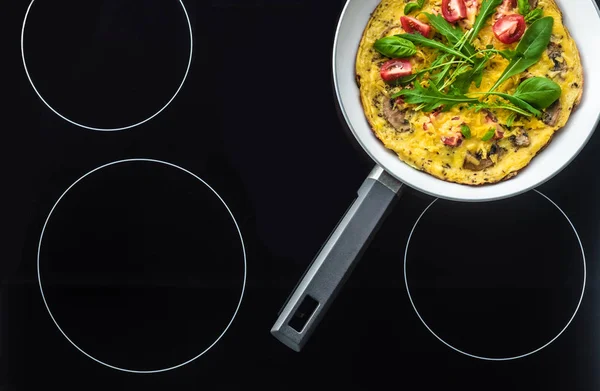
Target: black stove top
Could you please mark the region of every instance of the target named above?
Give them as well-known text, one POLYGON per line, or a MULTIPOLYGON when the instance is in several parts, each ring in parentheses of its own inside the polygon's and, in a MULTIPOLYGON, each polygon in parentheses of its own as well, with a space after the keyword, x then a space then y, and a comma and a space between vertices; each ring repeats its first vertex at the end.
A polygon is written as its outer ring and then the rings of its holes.
POLYGON ((3 239, 0 269, 0 390, 87 389, 193 390, 202 387, 238 390, 248 385, 268 389, 423 389, 504 390, 509 389, 594 390, 600 388, 600 350, 595 331, 600 325, 598 279, 600 186, 594 178, 600 140, 598 131, 572 165, 535 191, 507 200, 473 205, 436 199, 409 189, 387 218, 333 306, 301 354, 291 351, 268 333, 287 297, 346 209, 374 164, 356 147, 339 120, 331 84, 330 56, 334 32, 344 1, 289 0, 117 1, 37 0, 5 3, 3 30, 4 63, 9 66, 3 91, 5 97, 2 210, 3 239))

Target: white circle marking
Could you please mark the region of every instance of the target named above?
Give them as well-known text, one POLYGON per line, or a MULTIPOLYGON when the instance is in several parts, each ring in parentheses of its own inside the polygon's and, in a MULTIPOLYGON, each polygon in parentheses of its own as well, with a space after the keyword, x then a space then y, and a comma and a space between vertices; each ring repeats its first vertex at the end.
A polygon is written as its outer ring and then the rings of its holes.
POLYGON ((561 336, 571 323, 575 317, 579 309, 584 296, 587 276, 587 269, 584 249, 577 231, 570 219, 562 209, 552 200, 538 190, 533 190, 546 199, 557 208, 568 221, 575 234, 581 250, 583 265, 583 278, 582 291, 576 308, 573 314, 565 326, 557 335, 544 345, 528 353, 516 356, 501 358, 496 358, 474 355, 459 349, 451 345, 436 334, 429 326, 421 316, 417 309, 410 292, 407 277, 407 257, 410 241, 417 225, 427 211, 438 199, 434 199, 421 214, 415 223, 409 235, 404 256, 404 277, 405 285, 410 302, 415 312, 420 320, 430 333, 436 337, 441 342, 448 347, 457 352, 472 358, 490 361, 506 361, 520 359, 535 354, 548 346, 561 336))
POLYGON ((158 115, 169 106, 179 93, 187 78, 191 66, 193 54, 193 37, 192 28, 188 13, 182 0, 179 0, 186 18, 188 24, 190 41, 189 59, 185 73, 181 83, 169 101, 160 109, 157 112, 146 119, 134 124, 126 126, 114 128, 103 128, 88 126, 74 121, 61 114, 48 103, 42 96, 35 86, 33 82, 26 64, 24 49, 24 35, 27 19, 35 0, 32 0, 27 9, 22 26, 21 37, 21 52, 24 69, 28 79, 33 89, 43 103, 54 113, 64 120, 72 124, 89 130, 100 131, 118 131, 130 129, 145 123, 149 121, 158 115))
POLYGON ((164 372, 181 367, 195 360, 203 355, 211 349, 225 334, 233 322, 241 305, 245 290, 247 273, 247 263, 244 243, 241 231, 233 214, 225 202, 213 188, 198 176, 187 170, 174 164, 158 160, 139 158, 116 161, 103 165, 92 170, 81 177, 65 190, 53 206, 43 226, 38 245, 37 258, 37 277, 42 298, 46 308, 53 322, 65 338, 79 351, 89 358, 107 367, 124 372, 146 374, 164 372), (244 277, 239 301, 232 317, 226 327, 212 344, 196 356, 182 363, 166 368, 154 370, 133 370, 119 367, 108 364, 90 355, 73 342, 61 328, 51 312, 44 293, 41 280, 40 265, 40 255, 44 232, 51 217, 53 212, 62 199, 68 192, 72 188, 79 182, 93 173, 107 167, 122 163, 127 163, 130 162, 148 162, 161 164, 176 168, 192 176, 201 182, 213 192, 226 208, 230 215, 238 232, 242 248, 244 264, 244 277))

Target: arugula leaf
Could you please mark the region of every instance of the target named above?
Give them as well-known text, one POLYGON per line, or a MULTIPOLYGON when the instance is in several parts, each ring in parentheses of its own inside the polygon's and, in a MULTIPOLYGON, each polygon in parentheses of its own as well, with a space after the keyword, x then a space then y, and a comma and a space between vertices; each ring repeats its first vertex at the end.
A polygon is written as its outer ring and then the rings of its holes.
POLYGON ((503 93, 496 92, 492 92, 488 94, 499 96, 499 97, 507 100, 512 103, 516 106, 531 113, 539 118, 542 113, 527 102, 516 95, 512 95, 503 93))
POLYGON ((431 25, 443 36, 448 39, 449 42, 454 45, 462 38, 463 34, 461 30, 457 27, 452 25, 443 18, 442 16, 429 13, 424 13, 428 19, 431 25))
POLYGON ((497 50, 489 47, 492 45, 487 45, 485 50, 479 50, 479 53, 492 53, 501 55, 504 58, 508 60, 512 60, 514 57, 522 55, 513 50, 509 49, 501 50, 497 50))
MULTIPOLYGON (((457 27, 452 25, 448 22, 441 16, 428 13, 424 13, 427 17, 430 23, 435 30, 439 33, 446 38, 451 45, 457 45, 463 38, 463 32, 457 27)), ((476 52, 474 47, 470 44, 465 44, 463 47, 465 54, 469 56, 473 56, 476 52)))
POLYGON ((481 139, 483 141, 487 141, 491 140, 494 136, 497 128, 493 127, 489 129, 481 139))
MULTIPOLYGON (((439 68, 450 66, 454 64, 465 64, 465 61, 458 60, 454 60, 443 63, 440 62, 436 60, 430 67, 422 69, 417 71, 418 74, 427 73, 427 72, 432 73, 431 71, 432 71, 439 68)), ((454 59, 454 57, 451 58, 454 59)))
POLYGON ((466 93, 469 89, 472 82, 475 82, 476 87, 480 87, 483 77, 483 72, 488 61, 491 55, 487 54, 482 58, 477 58, 473 67, 470 71, 458 77, 453 85, 463 93, 466 93))
POLYGON ((421 9, 417 3, 407 3, 404 9, 404 15, 407 15, 413 12, 413 11, 421 9))
POLYGON ((390 37, 385 37, 378 40, 374 43, 374 47, 378 52, 387 57, 394 58, 403 58, 412 56, 417 53, 416 47, 411 41, 401 38, 397 36, 388 36, 390 37))
POLYGON ((490 92, 494 91, 500 85, 509 78, 524 71, 531 66, 538 62, 550 41, 554 19, 551 17, 545 17, 533 23, 526 31, 516 49, 517 55, 511 60, 501 76, 491 89, 490 92))
POLYGON ((418 4, 420 8, 424 8, 423 7, 425 3, 425 0, 417 0, 417 4, 418 4))
POLYGON ((512 127, 515 120, 516 120, 517 114, 513 112, 513 113, 510 114, 507 120, 506 125, 509 129, 510 128, 512 127))
POLYGON ((486 56, 485 57, 480 59, 476 63, 475 67, 474 67, 471 76, 470 74, 471 79, 475 82, 476 87, 479 88, 481 84, 483 76, 483 72, 487 63, 488 60, 489 62, 489 58, 490 57, 486 56))
POLYGON ((473 64, 473 60, 456 50, 440 42, 425 37, 417 33, 410 34, 406 33, 397 35, 397 37, 404 38, 414 43, 429 47, 438 49, 447 53, 454 55, 463 59, 473 64))
POLYGON ((529 24, 535 22, 535 21, 540 19, 543 15, 543 10, 538 8, 531 11, 525 16, 525 22, 529 24))
POLYGON ((560 97, 562 92, 560 86, 552 80, 542 77, 531 77, 521 83, 513 95, 539 109, 542 110, 548 107, 560 97))
POLYGON ((477 61, 475 66, 473 69, 471 74, 469 75, 473 81, 474 81, 477 88, 479 88, 482 82, 483 76, 483 72, 485 68, 487 61, 489 61, 489 57, 486 56, 478 61, 477 61))
POLYGON ((472 76, 472 69, 471 71, 466 73, 459 76, 453 84, 453 86, 459 90, 463 94, 467 93, 473 81, 472 76))
POLYGON ((483 0, 479 13, 476 18, 472 30, 468 33, 470 34, 468 42, 470 43, 476 38, 480 31, 484 26, 488 18, 493 15, 497 7, 501 4, 503 0, 483 0))
POLYGON ((439 55, 438 55, 435 60, 431 63, 431 67, 433 67, 442 64, 448 60, 451 56, 448 54, 444 54, 446 53, 439 55))
POLYGON ((520 14, 524 16, 528 14, 530 11, 530 7, 529 0, 518 0, 518 9, 520 14))
POLYGON ((479 103, 471 105, 468 107, 475 109, 475 112, 478 112, 483 109, 503 109, 512 111, 519 114, 531 118, 532 114, 524 110, 512 105, 506 104, 491 104, 480 102, 479 103))
MULTIPOLYGON (((451 76, 444 84, 440 89, 443 90, 447 87, 451 85, 460 77, 467 74, 470 70, 470 66, 466 64, 462 64, 455 69, 451 76)), ((457 88, 456 86, 452 86, 452 87, 457 88)))
POLYGON ((495 51, 499 54, 504 58, 508 60, 512 60, 514 58, 518 56, 521 56, 522 54, 517 52, 516 50, 506 49, 507 50, 503 50, 495 51))
POLYGON ((441 82, 447 73, 451 68, 451 64, 445 62, 449 59, 453 61, 456 58, 446 53, 443 53, 436 58, 432 63, 430 68, 436 68, 443 66, 443 69, 439 72, 435 74, 431 74, 430 79, 431 82, 437 85, 441 82), (447 64, 443 65, 444 63, 447 64))
MULTIPOLYGON (((449 44, 454 46, 453 49, 457 49, 457 46, 464 42, 464 45, 458 50, 464 54, 472 58, 477 52, 473 45, 466 43, 466 38, 460 28, 452 25, 444 19, 441 15, 437 15, 429 13, 424 13, 427 17, 430 23, 436 31, 446 38, 449 44)), ((431 81, 437 85, 440 85, 450 72, 451 66, 447 66, 436 74, 431 76, 431 81)), ((458 73, 456 74, 456 78, 461 86, 460 90, 464 93, 468 90, 468 84, 465 90, 464 86, 467 80, 467 73, 462 74, 458 73)), ((474 66, 478 64, 479 59, 475 58, 474 61, 474 66)), ((441 62, 445 61, 448 54, 442 55, 445 56, 441 62)))
MULTIPOLYGON (((405 76, 388 83, 394 86, 405 86, 409 84, 415 80, 421 75, 425 73, 430 73, 434 70, 443 67, 449 67, 453 64, 465 63, 462 61, 452 61, 445 63, 438 63, 441 61, 437 61, 442 57, 441 55, 436 61, 436 66, 432 62, 432 66, 417 71, 410 75, 405 76)), ((449 55, 444 55, 445 56, 449 55)))
POLYGON ((420 105, 423 111, 428 112, 432 111, 444 105, 444 109, 449 109, 458 104, 463 103, 475 103, 479 101, 474 98, 469 98, 462 94, 457 89, 452 89, 448 92, 444 93, 437 89, 434 84, 430 83, 429 87, 424 87, 418 82, 414 85, 414 89, 404 89, 392 95, 390 99, 395 99, 403 95, 405 103, 420 105))
POLYGON ((441 71, 435 74, 430 77, 430 82, 431 82, 437 86, 441 84, 445 78, 449 73, 452 67, 452 65, 451 64, 447 64, 441 71))
POLYGON ((472 135, 471 132, 470 128, 465 124, 462 124, 461 127, 461 132, 463 136, 467 139, 471 138, 472 135))

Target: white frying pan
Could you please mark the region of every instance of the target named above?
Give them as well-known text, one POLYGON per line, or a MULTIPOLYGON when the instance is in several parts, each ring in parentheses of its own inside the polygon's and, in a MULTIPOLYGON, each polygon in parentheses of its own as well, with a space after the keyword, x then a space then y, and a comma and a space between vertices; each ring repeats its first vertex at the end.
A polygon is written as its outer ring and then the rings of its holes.
POLYGON ((468 202, 491 201, 515 196, 535 188, 550 179, 568 165, 579 153, 593 134, 599 119, 600 109, 600 52, 597 45, 600 38, 600 12, 594 0, 556 0, 564 15, 564 22, 577 43, 581 54, 585 77, 583 98, 579 107, 574 111, 565 128, 559 131, 550 145, 513 179, 493 185, 474 187, 446 182, 412 168, 404 163, 392 152, 386 149, 374 135, 364 115, 355 78, 355 59, 362 34, 371 14, 381 0, 348 0, 342 12, 336 34, 333 51, 333 76, 335 89, 342 113, 350 129, 360 144, 377 165, 358 191, 358 196, 320 251, 288 300, 271 331, 275 337, 292 349, 300 351, 327 310, 385 216, 386 212, 400 195, 405 185, 436 197, 451 200, 468 202))

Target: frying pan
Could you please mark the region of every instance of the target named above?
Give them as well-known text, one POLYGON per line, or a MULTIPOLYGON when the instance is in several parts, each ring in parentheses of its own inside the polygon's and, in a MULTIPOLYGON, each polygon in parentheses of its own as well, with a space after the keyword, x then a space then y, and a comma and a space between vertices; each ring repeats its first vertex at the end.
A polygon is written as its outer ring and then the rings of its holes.
POLYGON ((404 163, 375 137, 364 115, 356 82, 354 65, 359 43, 370 16, 381 0, 348 0, 340 16, 333 47, 333 76, 334 88, 341 112, 352 134, 376 165, 357 192, 357 197, 321 249, 289 297, 271 331, 276 338, 295 351, 300 351, 306 343, 326 312, 393 204, 398 200, 406 186, 438 198, 467 202, 480 202, 498 200, 522 194, 544 183, 560 172, 578 155, 592 135, 598 123, 600 111, 600 72, 592 72, 600 68, 600 50, 596 47, 600 36, 600 11, 594 0, 555 0, 563 12, 564 22, 579 47, 585 75, 584 90, 581 104, 572 114, 565 128, 558 132, 552 142, 518 175, 510 180, 490 185, 476 187, 446 182, 411 167, 404 163))

